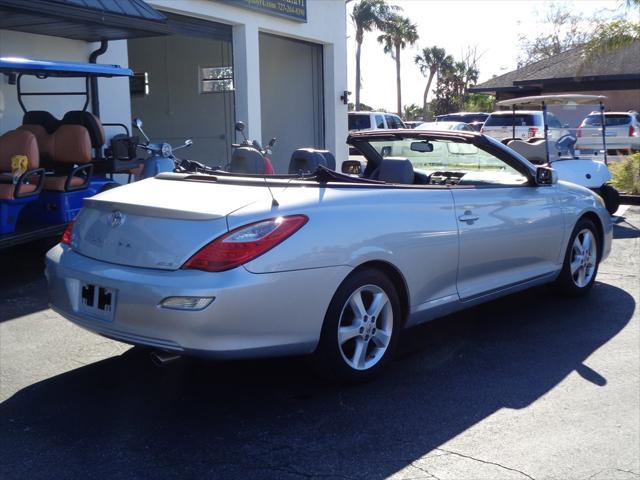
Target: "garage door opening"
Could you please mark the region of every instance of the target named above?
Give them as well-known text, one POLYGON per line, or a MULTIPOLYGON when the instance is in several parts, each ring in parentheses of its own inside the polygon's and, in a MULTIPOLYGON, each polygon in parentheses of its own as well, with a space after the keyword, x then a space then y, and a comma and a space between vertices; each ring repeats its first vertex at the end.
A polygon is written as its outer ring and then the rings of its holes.
POLYGON ((322 45, 294 40, 268 34, 260 33, 260 87, 262 128, 262 138, 265 143, 272 137, 277 137, 278 141, 273 150, 273 162, 277 173, 286 173, 291 155, 295 149, 302 147, 325 148, 323 73, 323 49, 322 45))
POLYGON ((234 104, 231 27, 224 25, 166 13, 173 34, 165 37, 134 39, 128 41, 129 66, 136 73, 131 85, 131 99, 132 115, 143 119, 145 131, 153 141, 167 142, 173 145, 179 145, 189 138, 193 140, 193 144, 189 149, 181 151, 179 155, 213 166, 218 165, 223 167, 230 161, 231 145, 234 139, 234 104))

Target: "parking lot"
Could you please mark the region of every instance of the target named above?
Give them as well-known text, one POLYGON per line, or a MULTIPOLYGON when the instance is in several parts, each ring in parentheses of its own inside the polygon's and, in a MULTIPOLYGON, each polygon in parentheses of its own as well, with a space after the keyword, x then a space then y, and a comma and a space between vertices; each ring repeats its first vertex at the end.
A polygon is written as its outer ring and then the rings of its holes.
POLYGON ((640 295, 640 207, 629 207, 617 221, 612 256, 601 266, 597 285, 587 299, 569 300, 556 297, 544 286, 462 312, 411 330, 401 343, 401 353, 382 378, 370 384, 347 388, 330 385, 310 375, 304 358, 218 363, 182 359, 161 369, 152 365, 146 352, 81 330, 48 309, 42 265, 46 244, 0 252, 0 478, 288 478, 519 479, 636 479, 640 477, 640 329, 637 305, 640 295))

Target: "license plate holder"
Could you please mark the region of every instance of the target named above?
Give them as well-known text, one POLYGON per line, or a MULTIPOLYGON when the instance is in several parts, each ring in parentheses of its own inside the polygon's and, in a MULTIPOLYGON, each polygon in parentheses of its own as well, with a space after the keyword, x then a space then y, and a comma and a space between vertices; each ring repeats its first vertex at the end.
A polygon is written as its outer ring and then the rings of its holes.
POLYGON ((81 283, 79 305, 81 311, 93 317, 106 321, 112 321, 114 317, 115 306, 116 304, 117 290, 90 283, 81 283))

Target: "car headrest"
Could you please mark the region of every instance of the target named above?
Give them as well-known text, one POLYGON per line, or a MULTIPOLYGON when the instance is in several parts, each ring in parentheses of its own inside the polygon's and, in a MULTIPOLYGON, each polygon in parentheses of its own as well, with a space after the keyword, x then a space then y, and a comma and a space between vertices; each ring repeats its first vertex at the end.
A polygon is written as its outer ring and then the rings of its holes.
POLYGON ((28 170, 38 168, 39 164, 39 155, 37 141, 34 135, 30 132, 26 130, 11 130, 0 137, 0 172, 12 172, 12 158, 16 156, 27 156, 28 170))
POLYGON ((53 160, 60 163, 79 164, 83 164, 91 162, 91 142, 87 129, 79 125, 61 125, 53 135, 54 139, 54 151, 53 160))
POLYGON ((413 166, 409 159, 403 158, 386 157, 372 175, 372 179, 383 181, 388 183, 403 184, 414 184, 414 175, 413 166))
POLYGON ((324 156, 326 163, 326 167, 332 170, 336 170, 336 162, 335 157, 331 151, 327 150, 316 150, 316 151, 324 156))
POLYGON ((311 148, 301 148, 293 152, 289 165, 288 172, 290 174, 302 174, 315 172, 320 165, 328 167, 328 163, 326 158, 323 154, 316 150, 311 148))
POLYGON ((25 125, 39 125, 43 127, 48 134, 52 134, 59 127, 61 123, 58 119, 49 112, 45 111, 29 111, 24 114, 22 124, 25 125))
POLYGON ((249 147, 240 147, 233 150, 229 171, 233 173, 264 174, 265 172, 265 163, 261 154, 254 149, 249 147))
POLYGON ((99 149, 105 144, 105 133, 100 119, 91 113, 86 111, 69 111, 64 116, 61 123, 65 125, 80 125, 84 127, 88 130, 91 142, 91 148, 99 149))

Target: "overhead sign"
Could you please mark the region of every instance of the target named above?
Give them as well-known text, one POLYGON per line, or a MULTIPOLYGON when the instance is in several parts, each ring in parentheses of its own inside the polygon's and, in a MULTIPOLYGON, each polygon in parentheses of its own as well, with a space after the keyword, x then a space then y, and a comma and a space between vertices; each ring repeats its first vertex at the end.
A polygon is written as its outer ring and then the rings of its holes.
POLYGON ((284 17, 291 20, 302 22, 307 22, 307 0, 220 0, 220 1, 239 7, 277 16, 284 17))

